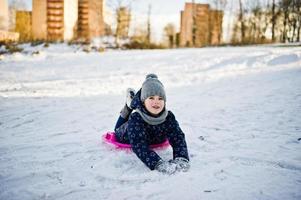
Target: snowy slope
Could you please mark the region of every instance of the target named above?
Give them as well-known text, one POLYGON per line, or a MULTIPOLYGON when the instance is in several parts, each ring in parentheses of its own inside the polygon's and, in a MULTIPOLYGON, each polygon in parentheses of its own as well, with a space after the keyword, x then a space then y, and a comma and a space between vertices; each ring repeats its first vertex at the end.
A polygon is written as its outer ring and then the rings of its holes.
MULTIPOLYGON (((265 199, 293 200, 301 198, 301 47, 287 47, 265 46, 139 51, 110 51, 103 53, 85 53, 74 47, 61 44, 48 47, 27 47, 27 53, 7 55, 0 60, 0 199, 7 200, 57 199, 61 200, 106 199, 150 199, 154 200, 177 199, 195 200, 200 199, 240 200, 265 199), (100 140, 101 134, 113 128, 119 112, 125 101, 124 92, 127 87, 139 88, 146 74, 155 71, 166 87, 168 108, 174 112, 186 136, 191 160, 191 168, 189 172, 166 176, 147 169, 131 152, 117 151, 100 140), (39 50, 39 54, 30 54, 39 50)), ((171 159, 171 148, 157 152, 165 159, 171 159)))

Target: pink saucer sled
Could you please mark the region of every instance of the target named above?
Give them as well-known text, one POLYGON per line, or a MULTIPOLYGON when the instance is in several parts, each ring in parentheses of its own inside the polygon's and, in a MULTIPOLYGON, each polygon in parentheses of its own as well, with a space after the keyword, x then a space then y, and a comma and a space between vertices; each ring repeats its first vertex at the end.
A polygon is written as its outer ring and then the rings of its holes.
MULTIPOLYGON (((119 149, 130 149, 131 147, 131 145, 129 144, 121 143, 116 140, 115 133, 113 132, 109 132, 105 133, 102 137, 104 142, 105 141, 107 143, 112 145, 119 149)), ((154 149, 155 148, 166 148, 170 145, 168 141, 169 140, 166 140, 162 143, 158 144, 150 145, 150 148, 154 149)))

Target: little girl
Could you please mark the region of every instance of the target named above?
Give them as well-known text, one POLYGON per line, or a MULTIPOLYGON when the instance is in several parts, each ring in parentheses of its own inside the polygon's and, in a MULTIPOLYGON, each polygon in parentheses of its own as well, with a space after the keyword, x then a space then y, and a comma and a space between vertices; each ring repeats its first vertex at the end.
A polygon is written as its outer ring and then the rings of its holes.
POLYGON ((129 88, 127 91, 127 97, 126 104, 120 113, 120 116, 115 127, 115 132, 116 138, 119 142, 124 143, 131 144, 133 151, 144 164, 152 170, 157 170, 160 172, 168 174, 172 174, 177 171, 186 171, 190 168, 189 161, 189 157, 184 134, 180 128, 178 123, 175 118, 174 114, 166 109, 166 96, 163 84, 158 79, 157 75, 153 74, 148 74, 141 88, 136 94, 134 90, 129 88), (161 159, 161 157, 156 152, 149 148, 149 145, 154 144, 158 144, 164 142, 167 138, 173 150, 173 160, 165 161, 161 159))

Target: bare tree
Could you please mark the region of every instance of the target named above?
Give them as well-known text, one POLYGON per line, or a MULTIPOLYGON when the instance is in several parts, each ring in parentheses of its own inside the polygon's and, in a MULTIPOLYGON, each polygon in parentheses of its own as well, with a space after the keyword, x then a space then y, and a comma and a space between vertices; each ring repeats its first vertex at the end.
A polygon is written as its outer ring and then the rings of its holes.
POLYGON ((249 12, 248 23, 246 27, 246 31, 248 35, 247 39, 249 43, 264 43, 267 41, 266 36, 265 34, 271 22, 270 18, 269 9, 266 9, 269 7, 269 3, 265 4, 263 3, 265 2, 257 0, 255 1, 249 1, 249 12))
POLYGON ((288 30, 289 17, 290 9, 290 5, 292 1, 293 0, 282 0, 279 5, 281 12, 283 16, 282 27, 282 35, 281 40, 282 42, 286 42, 288 38, 288 32, 287 34, 288 30))
POLYGON ((115 26, 115 43, 118 48, 120 46, 119 41, 120 43, 120 38, 124 37, 124 32, 128 32, 129 27, 130 23, 131 9, 131 5, 134 0, 111 0, 107 2, 109 7, 113 10, 115 18, 116 23, 115 26))
POLYGON ((276 5, 275 0, 272 0, 272 20, 271 18, 272 28, 271 32, 272 34, 272 42, 275 42, 275 29, 277 17, 276 10, 276 5))
POLYGON ((282 27, 281 41, 284 42, 291 42, 300 41, 301 17, 301 4, 300 0, 281 0, 279 3, 279 8, 281 15, 282 25, 281 29, 282 27))
POLYGON ((235 0, 238 1, 239 6, 238 11, 237 18, 235 22, 234 21, 234 26, 233 28, 231 42, 236 44, 239 43, 245 43, 246 39, 246 19, 245 17, 246 11, 242 2, 242 0, 235 0))
POLYGON ((176 31, 175 25, 172 23, 168 23, 164 28, 164 32, 167 39, 169 48, 173 48, 175 43, 176 31))
POLYGON ((232 41, 234 43, 240 42, 243 43, 261 43, 270 41, 274 42, 278 41, 285 42, 299 42, 301 34, 301 0, 268 0, 264 1, 254 0, 238 0, 239 4, 239 10, 237 19, 233 30, 232 41), (269 32, 272 34, 270 40, 266 37, 269 32))
POLYGON ((131 36, 131 41, 133 42, 137 42, 142 44, 146 44, 147 42, 147 31, 143 26, 143 24, 139 24, 141 25, 135 25, 135 27, 133 29, 133 36, 131 36))
POLYGON ((249 20, 248 27, 246 27, 248 35, 248 42, 251 43, 258 43, 258 39, 260 36, 260 22, 261 8, 259 4, 258 5, 258 1, 254 1, 255 5, 251 10, 250 14, 252 14, 249 18, 249 20))
POLYGON ((244 42, 245 40, 245 30, 244 15, 244 11, 242 3, 242 0, 239 0, 239 17, 238 19, 240 23, 241 38, 241 42, 244 42))
POLYGON ((292 5, 292 11, 290 23, 290 26, 292 26, 292 37, 291 41, 294 41, 299 42, 300 40, 301 18, 301 1, 299 0, 293 0, 292 5))
MULTIPOLYGON (((269 41, 266 36, 267 31, 271 27, 275 30, 276 24, 276 17, 275 19, 274 28, 272 24, 272 17, 269 0, 264 1, 256 0, 244 0, 246 1, 239 0, 239 10, 237 22, 235 23, 234 30, 234 34, 232 38, 232 42, 236 42, 240 41, 242 43, 264 43, 269 41), (238 39, 240 35, 240 40, 238 39)), ((275 36, 275 31, 274 33, 275 36)))
POLYGON ((297 36, 296 41, 299 42, 300 42, 301 26, 301 1, 299 0, 295 0, 296 8, 297 17, 296 15, 297 19, 297 25, 298 23, 297 32, 297 36))
POLYGON ((125 7, 120 7, 117 14, 117 20, 116 35, 117 38, 127 38, 128 36, 130 20, 131 16, 130 15, 130 10, 129 10, 125 7))
POLYGON ((149 3, 148 9, 148 13, 147 28, 147 40, 148 46, 151 42, 151 23, 150 19, 151 15, 151 6, 149 3))

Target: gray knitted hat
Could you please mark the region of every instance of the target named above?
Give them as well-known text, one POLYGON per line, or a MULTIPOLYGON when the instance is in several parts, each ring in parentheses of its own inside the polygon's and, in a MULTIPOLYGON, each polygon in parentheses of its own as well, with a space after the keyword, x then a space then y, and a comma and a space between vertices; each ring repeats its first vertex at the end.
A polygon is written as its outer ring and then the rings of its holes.
POLYGON ((146 78, 142 85, 141 94, 141 101, 144 102, 148 97, 157 95, 161 97, 166 101, 166 96, 163 84, 158 80, 158 76, 155 74, 148 74, 146 77, 146 78))

